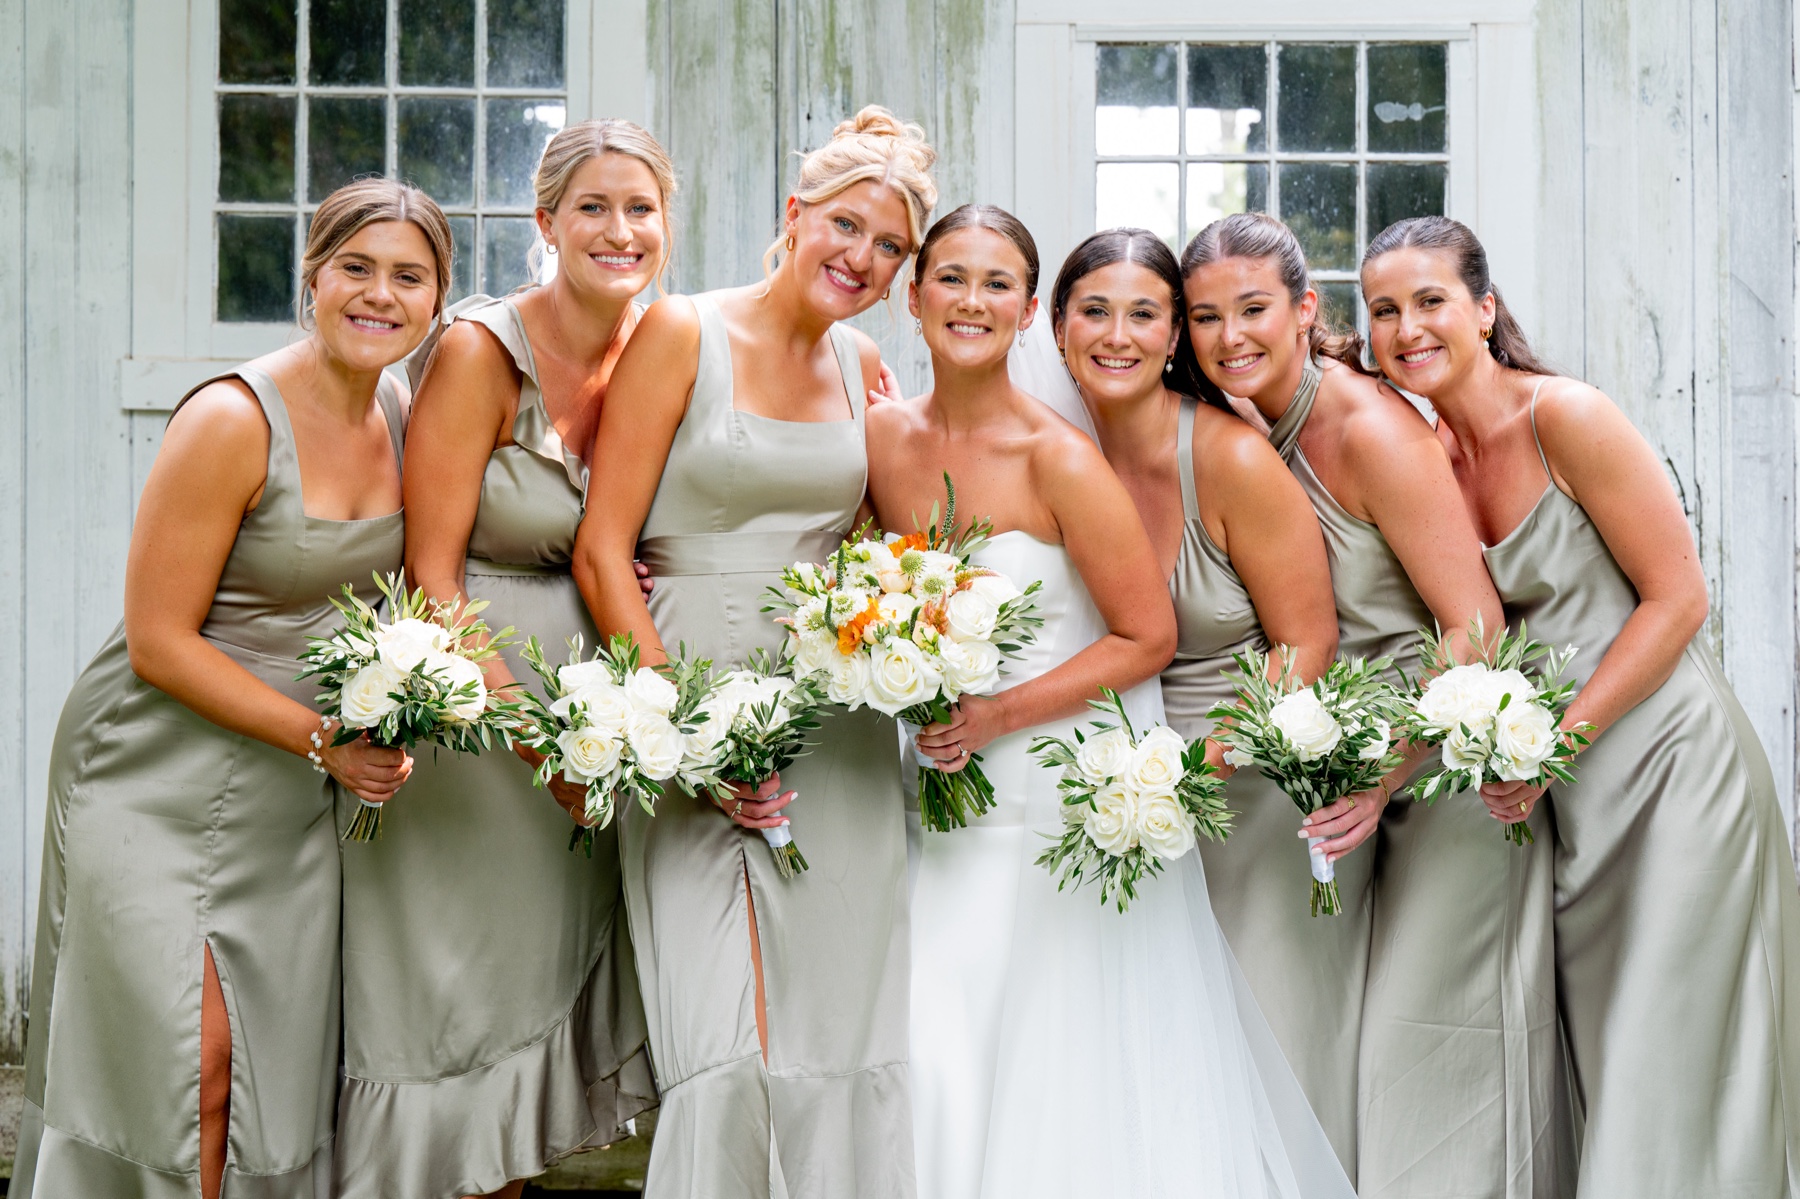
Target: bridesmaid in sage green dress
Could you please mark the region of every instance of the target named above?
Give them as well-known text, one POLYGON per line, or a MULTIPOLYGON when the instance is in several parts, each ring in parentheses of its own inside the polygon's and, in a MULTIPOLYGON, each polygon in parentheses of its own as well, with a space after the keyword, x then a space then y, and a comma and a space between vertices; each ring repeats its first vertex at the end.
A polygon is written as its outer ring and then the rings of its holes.
MULTIPOLYGON (((1555 787, 1555 934, 1559 998, 1575 1091, 1581 1197, 1800 1196, 1800 893, 1769 762, 1703 634, 1708 596, 1690 530, 1658 455, 1605 394, 1540 365, 1492 284, 1484 249, 1469 229, 1447 218, 1417 218, 1395 225, 1372 241, 1362 266, 1375 356, 1389 376, 1432 403, 1464 497, 1486 543, 1486 560, 1509 613, 1540 640, 1579 647, 1571 675, 1583 686, 1563 723, 1592 723, 1592 745, 1576 759, 1574 783, 1555 787)), ((1541 793, 1520 783, 1484 787, 1488 809, 1509 823, 1531 809, 1541 793)))
MULTIPOLYGON (((907 1058, 907 899, 898 735, 894 721, 869 710, 824 715, 814 749, 781 775, 722 804, 674 791, 662 797, 653 819, 631 804, 620 811, 626 894, 662 1104, 645 1190, 652 1199, 908 1197, 914 1192, 907 1058), (811 870, 783 880, 757 829, 781 825, 796 793, 794 830, 811 870)), ((762 609, 762 591, 794 560, 821 561, 858 522, 866 485, 863 404, 881 369, 873 344, 834 322, 867 310, 890 288, 936 200, 921 132, 870 106, 805 159, 786 215, 785 254, 763 284, 653 304, 621 362, 596 441, 594 495, 576 547, 576 573, 603 633, 633 633, 652 661, 678 642, 722 667, 741 665, 754 648, 779 649, 783 632, 762 609), (631 567, 636 554, 655 581, 647 607, 631 567)))
MULTIPOLYGON (((1361 819, 1363 836, 1380 828, 1375 850, 1336 862, 1346 910, 1339 917, 1310 919, 1291 878, 1304 868, 1291 811, 1263 804, 1223 846, 1202 845, 1216 908, 1250 979, 1294 1062, 1362 1195, 1511 1196, 1551 1179, 1555 1037, 1550 932, 1550 862, 1544 850, 1513 852, 1492 834, 1472 797, 1385 806, 1413 769, 1402 765, 1378 790, 1332 806, 1308 823, 1313 832, 1361 819)), ((1244 397, 1237 410, 1272 425, 1268 435, 1311 500, 1323 529, 1340 625, 1339 654, 1345 658, 1393 656, 1399 668, 1416 675, 1418 630, 1437 622, 1463 646, 1474 617, 1497 629, 1501 610, 1443 451, 1412 405, 1361 372, 1358 343, 1325 336, 1300 247, 1288 228, 1265 214, 1245 213, 1216 222, 1199 233, 1183 255, 1189 331, 1209 391, 1244 397)))
MULTIPOLYGON (((538 755, 521 745, 517 753, 422 757, 406 796, 389 810, 380 840, 344 845, 345 1078, 339 1115, 338 1194, 347 1199, 449 1199, 475 1193, 513 1194, 559 1156, 620 1139, 629 1120, 656 1100, 644 1046, 646 1030, 622 903, 616 829, 599 830, 591 857, 569 849, 570 819, 556 804, 580 805, 583 789, 556 782, 556 798, 532 785, 538 755)), ((614 366, 639 318, 631 298, 654 283, 669 255, 667 207, 675 182, 667 157, 648 133, 627 121, 589 121, 569 127, 550 140, 537 175, 538 220, 560 268, 551 283, 498 300, 476 295, 451 308, 440 343, 413 356, 425 369, 407 445, 407 562, 411 581, 441 601, 486 600, 488 625, 537 636, 551 661, 565 660, 571 636, 593 648, 599 639, 568 570, 589 476, 577 447, 588 447, 614 366)), ((488 668, 489 687, 538 682, 514 647, 488 668)))
POLYGON ((401 392, 383 373, 427 335, 450 275, 451 231, 438 206, 410 187, 372 179, 333 192, 314 214, 301 272, 317 325, 306 339, 196 387, 178 405, 139 503, 127 571, 125 619, 74 684, 53 744, 31 1002, 25 1105, 10 1194, 23 1197, 233 1195, 310 1199, 329 1193, 339 1042, 339 873, 332 780, 371 802, 383 802, 407 778, 404 752, 357 740, 339 748, 313 705, 317 681, 296 682, 298 654, 340 620, 329 601, 346 581, 374 599, 371 572, 397 570, 402 552, 400 457, 404 418, 401 392))

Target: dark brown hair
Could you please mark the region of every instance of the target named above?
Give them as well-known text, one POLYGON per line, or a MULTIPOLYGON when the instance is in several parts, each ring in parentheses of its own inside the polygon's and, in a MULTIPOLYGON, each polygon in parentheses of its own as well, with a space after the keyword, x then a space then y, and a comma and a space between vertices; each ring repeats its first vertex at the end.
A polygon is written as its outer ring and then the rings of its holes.
MULTIPOLYGON (((1183 253, 1180 264, 1183 281, 1199 267, 1234 257, 1274 261, 1291 302, 1298 305, 1311 285, 1309 269, 1297 237, 1285 223, 1263 212, 1242 212, 1213 221, 1192 238, 1183 253)), ((1363 338, 1353 330, 1339 329, 1326 320, 1322 312, 1315 312, 1313 323, 1306 329, 1310 354, 1333 358, 1364 375, 1373 374, 1363 363, 1363 338)), ((1218 387, 1199 370, 1196 354, 1196 371, 1208 391, 1216 392, 1218 387)))
POLYGON ((365 177, 341 186, 325 198, 314 213, 308 232, 301 264, 300 289, 296 298, 296 315, 303 328, 312 328, 311 289, 321 269, 349 239, 368 226, 383 221, 408 221, 422 232, 433 258, 437 304, 434 316, 441 315, 452 278, 454 242, 448 221, 438 204, 427 194, 411 185, 381 177, 365 177))
POLYGON ((1515 317, 1511 314, 1491 278, 1486 251, 1476 235, 1463 223, 1441 215, 1408 218, 1392 224, 1371 241, 1362 257, 1362 270, 1381 255, 1406 247, 1445 253, 1451 260, 1463 284, 1477 303, 1486 296, 1492 295, 1496 312, 1487 342, 1488 350, 1500 365, 1529 374, 1549 375, 1558 373, 1536 356, 1515 317))
POLYGON ((963 204, 932 224, 920 245, 915 258, 914 279, 924 278, 930 253, 942 238, 961 229, 978 228, 994 232, 1012 244, 1023 256, 1026 266, 1025 288, 1027 300, 1036 294, 1039 278, 1039 254, 1034 239, 1024 224, 1012 214, 994 205, 963 204))
POLYGON ((1218 389, 1201 387, 1206 381, 1199 375, 1188 342, 1181 274, 1172 250, 1159 236, 1144 228, 1122 227, 1099 231, 1082 241, 1066 258, 1055 281, 1051 306, 1053 323, 1061 323, 1075 285, 1089 274, 1122 261, 1141 266, 1155 273, 1169 289, 1176 340, 1171 370, 1165 375, 1164 385, 1174 392, 1195 396, 1229 411, 1218 389))

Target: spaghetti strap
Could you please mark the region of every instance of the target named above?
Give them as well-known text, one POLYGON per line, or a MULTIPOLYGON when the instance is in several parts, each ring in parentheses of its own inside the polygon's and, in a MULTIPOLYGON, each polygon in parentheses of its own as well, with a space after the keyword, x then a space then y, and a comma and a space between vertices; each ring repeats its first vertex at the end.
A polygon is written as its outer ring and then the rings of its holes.
POLYGON ((1180 408, 1178 418, 1178 467, 1185 520, 1189 522, 1199 521, 1201 517, 1198 504, 1192 443, 1196 416, 1197 401, 1191 397, 1179 396, 1180 408))
POLYGON ((843 382, 852 418, 860 428, 866 406, 866 392, 862 384, 862 371, 859 352, 853 335, 849 327, 835 323, 830 330, 830 334, 843 382))
POLYGON ((1548 464, 1539 436, 1536 421, 1536 408, 1540 392, 1547 378, 1540 378, 1532 394, 1529 407, 1529 416, 1535 445, 1548 482, 1553 485, 1555 481, 1548 464))

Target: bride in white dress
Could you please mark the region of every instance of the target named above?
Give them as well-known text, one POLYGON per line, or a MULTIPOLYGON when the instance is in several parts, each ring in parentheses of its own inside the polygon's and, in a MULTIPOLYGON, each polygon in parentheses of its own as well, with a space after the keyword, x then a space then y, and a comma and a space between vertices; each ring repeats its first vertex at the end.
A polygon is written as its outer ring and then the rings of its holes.
POLYGON ((1085 433, 1008 379, 1008 351, 1036 316, 1037 252, 1022 224, 997 208, 964 206, 940 220, 921 247, 908 300, 933 357, 934 391, 869 409, 870 495, 881 527, 906 530, 940 498, 943 470, 957 481, 959 513, 991 517, 998 532, 976 559, 1022 585, 1042 579, 1040 637, 1007 667, 1006 689, 992 698, 964 698, 948 724, 927 727, 916 739, 921 759, 959 770, 977 752, 995 790, 995 809, 955 832, 917 832, 912 911, 911 1066, 918 1188, 921 1199, 1186 1199, 1349 1199, 1353 1191, 1238 972, 1211 912, 1198 854, 1189 854, 1146 885, 1123 916, 1088 890, 1059 892, 1051 875, 1033 863, 1061 822, 1055 774, 1030 760, 1027 747, 1038 734, 1070 735, 1102 683, 1124 690, 1135 722, 1161 719, 1156 674, 1173 651, 1174 620, 1167 590, 1130 498, 1085 433))

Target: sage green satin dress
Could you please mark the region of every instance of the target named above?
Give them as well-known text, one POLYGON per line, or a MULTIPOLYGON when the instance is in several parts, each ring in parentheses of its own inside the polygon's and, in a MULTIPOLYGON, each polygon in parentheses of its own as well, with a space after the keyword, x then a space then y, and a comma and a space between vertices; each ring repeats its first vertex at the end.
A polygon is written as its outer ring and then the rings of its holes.
MULTIPOLYGON (((1356 1162, 1356 1054, 1367 946, 1369 854, 1355 853, 1336 864, 1345 910, 1339 917, 1310 916, 1311 866, 1306 842, 1297 835, 1302 816, 1291 800, 1258 769, 1237 770, 1226 786, 1234 816, 1232 835, 1223 843, 1202 839, 1200 847, 1213 909, 1265 1015, 1347 1173, 1354 1179, 1356 1162)), ((1161 677, 1168 724, 1189 740, 1209 733, 1213 723, 1205 716, 1213 705, 1236 698, 1224 671, 1233 668, 1233 653, 1270 648, 1250 597, 1227 556, 1209 536, 1198 507, 1193 442, 1196 401, 1183 398, 1178 427, 1178 461, 1185 520, 1182 544, 1170 584, 1179 628, 1176 657, 1161 677)))
MULTIPOLYGON (((387 805, 380 839, 343 844, 345 1071, 338 1121, 337 1187, 343 1199, 447 1199, 496 1190, 512 1179, 535 1176, 560 1155, 620 1139, 624 1122, 655 1101, 644 1046, 646 1031, 623 911, 615 830, 599 831, 592 857, 568 849, 572 822, 515 755, 499 745, 478 756, 421 750, 410 783, 387 805)), ((551 661, 566 660, 566 639, 579 634, 591 648, 598 637, 568 568, 586 487, 586 466, 563 443, 545 411, 529 342, 513 302, 480 296, 464 300, 446 315, 482 325, 504 346, 522 376, 511 445, 494 450, 487 463, 464 571, 466 594, 491 604, 482 615, 492 628, 537 635, 551 661)), ((516 647, 503 651, 515 678, 539 689, 516 647)))
MULTIPOLYGON (((1701 633, 1687 646, 1668 680, 1608 729, 1577 759, 1575 783, 1555 786, 1555 930, 1558 982, 1580 1121, 1579 1193, 1584 1199, 1800 1196, 1800 903, 1792 857, 1767 757, 1701 633)), ((1526 622, 1532 635, 1551 644, 1579 646, 1570 677, 1585 684, 1636 607, 1639 597, 1584 509, 1554 485, 1548 485, 1532 513, 1485 556, 1510 620, 1526 622)))
MULTIPOLYGON (((898 735, 894 721, 874 711, 824 714, 811 751, 781 775, 799 797, 786 811, 811 869, 791 879, 780 878, 761 834, 732 824, 711 801, 671 790, 649 818, 634 804, 621 809, 620 834, 627 899, 662 1105, 646 1185, 649 1197, 856 1199, 914 1194, 911 1102, 907 1076, 908 936, 905 852, 898 735), (753 897, 766 991, 768 1061, 765 1068, 756 1030, 746 886, 753 897)), ((789 422, 738 411, 733 407, 732 360, 726 325, 713 296, 693 296, 701 331, 696 380, 637 547, 654 580, 649 607, 661 639, 726 666, 740 664, 755 647, 778 650, 784 633, 762 609, 764 590, 794 561, 822 561, 851 529, 866 486, 861 368, 848 328, 830 331, 844 381, 847 420, 824 423, 789 422)))
MULTIPOLYGON (((205 948, 211 947, 229 1017, 232 1052, 225 1194, 236 1199, 321 1199, 331 1193, 332 1134, 339 1051, 339 871, 333 785, 304 758, 217 726, 133 674, 122 623, 76 681, 53 742, 33 975, 24 1113, 10 1192, 14 1197, 186 1199, 199 1193, 200 1026, 205 948)), ((311 707, 317 680, 295 681, 307 640, 339 624, 328 598, 349 581, 365 599, 378 599, 370 574, 399 569, 403 545, 402 515, 343 522, 306 516, 294 439, 283 399, 269 375, 248 364, 219 378, 239 378, 254 391, 270 427, 264 494, 240 526, 200 634, 262 682, 311 707)), ((384 381, 377 394, 398 456, 404 429, 397 391, 384 381)))

